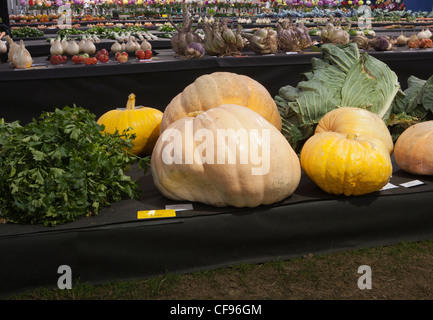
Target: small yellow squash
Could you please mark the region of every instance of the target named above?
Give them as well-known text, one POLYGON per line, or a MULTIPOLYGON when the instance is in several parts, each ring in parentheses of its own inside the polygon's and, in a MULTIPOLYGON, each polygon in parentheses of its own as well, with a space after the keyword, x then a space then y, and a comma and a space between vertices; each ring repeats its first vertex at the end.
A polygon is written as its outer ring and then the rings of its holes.
POLYGON ((117 109, 111 110, 102 115, 97 121, 98 124, 102 124, 106 127, 104 131, 112 134, 117 131, 121 134, 125 130, 131 128, 127 133, 136 135, 135 139, 132 142, 134 147, 129 151, 136 155, 150 155, 159 136, 161 122, 163 113, 157 109, 142 106, 136 107, 135 104, 135 94, 131 93, 129 96, 125 109, 117 109))

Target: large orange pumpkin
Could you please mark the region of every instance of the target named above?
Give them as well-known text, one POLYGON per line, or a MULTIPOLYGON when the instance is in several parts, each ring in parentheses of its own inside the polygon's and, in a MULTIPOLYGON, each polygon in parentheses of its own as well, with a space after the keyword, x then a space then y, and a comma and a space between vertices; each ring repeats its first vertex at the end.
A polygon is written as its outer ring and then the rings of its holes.
POLYGON ((396 142, 394 150, 394 155, 397 165, 406 172, 419 175, 433 175, 433 120, 415 124, 405 130, 399 137, 396 142))
POLYGON ((199 77, 176 96, 172 100, 166 108, 161 123, 161 133, 173 122, 188 115, 189 113, 199 111, 204 111, 226 104, 231 104, 243 106, 255 111, 275 126, 280 131, 283 124, 278 109, 274 100, 265 87, 255 80, 247 76, 229 72, 216 72, 209 74, 203 75, 199 77))
POLYGON ((270 123, 257 113, 248 108, 237 105, 224 105, 201 112, 195 112, 172 123, 159 137, 151 157, 151 171, 155 185, 168 199, 199 202, 215 206, 253 207, 264 204, 270 204, 283 200, 294 192, 300 182, 301 170, 298 157, 282 134, 270 123))

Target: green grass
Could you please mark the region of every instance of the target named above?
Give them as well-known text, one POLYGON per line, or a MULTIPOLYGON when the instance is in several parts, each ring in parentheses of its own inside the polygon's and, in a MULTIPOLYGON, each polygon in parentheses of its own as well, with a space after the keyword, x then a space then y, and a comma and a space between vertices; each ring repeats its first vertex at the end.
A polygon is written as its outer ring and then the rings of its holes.
POLYGON ((40 288, 9 297, 8 300, 119 300, 212 299, 361 299, 433 299, 433 281, 430 274, 433 269, 433 240, 409 243, 405 242, 390 246, 361 249, 321 255, 309 255, 289 260, 277 260, 261 264, 243 264, 212 270, 204 270, 187 274, 177 274, 169 273, 152 278, 114 282, 97 285, 77 282, 70 291, 51 288, 40 288), (360 265, 370 265, 373 275, 373 290, 360 290, 357 286, 357 279, 361 276, 356 271, 360 265))

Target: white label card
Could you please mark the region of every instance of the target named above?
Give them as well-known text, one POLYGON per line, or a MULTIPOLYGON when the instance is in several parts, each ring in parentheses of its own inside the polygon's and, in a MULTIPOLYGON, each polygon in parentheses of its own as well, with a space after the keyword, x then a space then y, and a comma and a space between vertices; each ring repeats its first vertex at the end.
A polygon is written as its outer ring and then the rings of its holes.
POLYGON ((166 205, 165 207, 167 210, 170 209, 177 211, 182 211, 193 210, 193 205, 191 204, 179 204, 175 205, 166 205))
POLYGON ((407 188, 417 186, 422 185, 425 183, 419 180, 413 180, 405 183, 399 184, 402 186, 407 188))

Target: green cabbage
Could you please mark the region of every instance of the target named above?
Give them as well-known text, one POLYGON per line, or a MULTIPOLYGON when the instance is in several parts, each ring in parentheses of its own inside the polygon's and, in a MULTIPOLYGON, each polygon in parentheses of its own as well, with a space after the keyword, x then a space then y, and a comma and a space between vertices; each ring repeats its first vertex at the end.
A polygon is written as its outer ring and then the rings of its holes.
POLYGON ((296 151, 300 151, 303 143, 312 135, 319 120, 328 112, 339 107, 357 107, 366 109, 377 114, 386 122, 392 113, 393 101, 397 94, 403 95, 397 76, 386 64, 364 52, 360 51, 354 42, 343 46, 331 44, 325 44, 321 45, 322 58, 311 58, 312 70, 302 75, 307 79, 298 83, 297 87, 288 85, 281 88, 275 98, 283 123, 282 133, 296 151))
POLYGON ((393 107, 392 114, 388 119, 387 124, 392 136, 393 140, 396 141, 401 133, 406 129, 412 125, 419 122, 433 120, 433 76, 426 80, 421 79, 415 76, 410 76, 407 81, 408 87, 403 93, 398 93, 393 102, 393 107))

